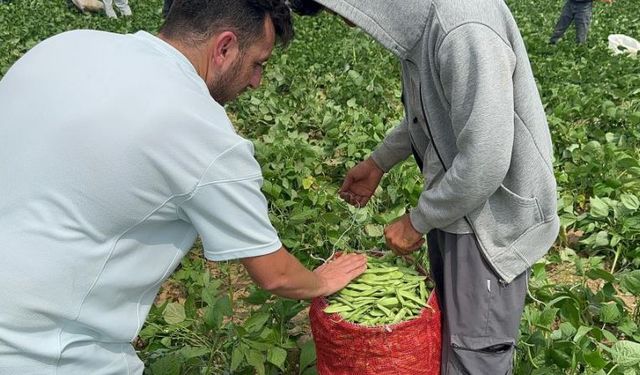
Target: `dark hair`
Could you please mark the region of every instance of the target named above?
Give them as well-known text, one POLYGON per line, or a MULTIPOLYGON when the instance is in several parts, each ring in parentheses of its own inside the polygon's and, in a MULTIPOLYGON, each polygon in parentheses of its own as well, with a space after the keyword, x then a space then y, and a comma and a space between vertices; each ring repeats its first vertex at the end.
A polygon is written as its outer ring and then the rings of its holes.
POLYGON ((294 36, 294 32, 290 10, 283 0, 174 0, 164 23, 160 29, 160 33, 171 39, 181 39, 189 43, 196 44, 205 40, 225 28, 232 30, 237 34, 239 43, 242 49, 264 35, 264 18, 269 16, 273 22, 277 40, 282 46, 286 46, 294 36))
POLYGON ((312 16, 316 15, 324 9, 324 7, 315 1, 311 0, 290 0, 289 3, 291 10, 298 14, 302 16, 312 16))

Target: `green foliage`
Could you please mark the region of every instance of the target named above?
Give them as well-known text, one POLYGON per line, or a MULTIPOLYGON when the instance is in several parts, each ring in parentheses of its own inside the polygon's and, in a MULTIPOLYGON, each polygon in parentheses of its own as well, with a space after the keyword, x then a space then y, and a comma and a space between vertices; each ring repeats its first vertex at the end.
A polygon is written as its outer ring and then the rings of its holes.
MULTIPOLYGON (((158 306, 153 306, 146 324, 139 336, 146 346, 140 354, 148 365, 146 372, 151 375, 164 374, 219 374, 223 373, 246 374, 271 374, 280 373, 288 367, 288 353, 297 348, 294 335, 289 334, 292 318, 305 307, 301 302, 274 298, 264 292, 256 290, 246 298, 244 303, 249 307, 248 318, 242 322, 232 319, 234 305, 241 302, 233 299, 232 286, 224 288, 221 280, 214 280, 206 269, 204 260, 196 256, 191 256, 184 259, 179 270, 173 275, 172 280, 185 288, 186 301, 166 302, 158 306)), ((232 268, 222 266, 223 275, 231 280, 232 268)))

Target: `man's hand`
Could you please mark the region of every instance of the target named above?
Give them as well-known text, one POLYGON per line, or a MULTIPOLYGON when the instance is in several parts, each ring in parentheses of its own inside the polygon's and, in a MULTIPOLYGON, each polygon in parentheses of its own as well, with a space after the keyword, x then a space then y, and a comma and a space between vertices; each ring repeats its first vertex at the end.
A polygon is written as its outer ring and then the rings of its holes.
POLYGON ((323 265, 312 271, 303 266, 296 257, 290 253, 282 246, 278 251, 264 255, 244 258, 240 260, 253 280, 262 288, 278 296, 295 299, 309 299, 332 294, 346 286, 349 282, 361 274, 366 270, 366 259, 365 255, 351 254, 343 255, 330 262, 323 265))
POLYGON ((369 158, 361 162, 348 171, 347 175, 339 192, 340 197, 352 205, 359 207, 366 205, 378 186, 384 173, 373 160, 369 158))
POLYGON ((328 296, 340 290, 366 270, 366 257, 361 254, 346 254, 333 259, 328 262, 321 265, 313 271, 322 280, 323 286, 323 296, 328 296))
POLYGON ((415 230, 411 223, 409 214, 407 213, 394 222, 388 225, 384 230, 385 237, 387 246, 397 255, 406 255, 420 248, 425 242, 423 234, 415 230))

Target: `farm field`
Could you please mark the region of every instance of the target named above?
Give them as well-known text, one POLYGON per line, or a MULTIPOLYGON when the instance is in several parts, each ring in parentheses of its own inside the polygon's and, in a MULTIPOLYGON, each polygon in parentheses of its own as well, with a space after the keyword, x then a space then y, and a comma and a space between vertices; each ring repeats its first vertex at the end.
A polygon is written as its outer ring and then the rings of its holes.
MULTIPOLYGON (((575 46, 573 27, 555 47, 547 43, 562 6, 562 0, 508 0, 527 46, 553 138, 562 232, 546 257, 532 267, 526 307, 522 320, 514 373, 518 375, 567 374, 620 375, 640 374, 640 103, 640 57, 613 56, 607 48, 607 35, 621 33, 640 39, 640 0, 619 0, 610 6, 597 1, 587 46, 575 46)), ((334 17, 324 15, 314 18, 296 18, 296 38, 287 50, 275 50, 259 89, 248 92, 226 107, 239 132, 254 142, 265 180, 263 189, 269 201, 271 219, 285 245, 306 265, 313 268, 336 249, 383 249, 382 228, 415 204, 423 185, 412 158, 386 176, 372 202, 362 210, 349 207, 336 196, 346 171, 368 155, 402 116, 400 72, 394 57, 357 29, 350 29, 334 17)), ((147 368, 146 373, 154 375, 202 374, 315 374, 315 356, 306 314, 309 303, 275 298, 254 287, 237 262, 209 263, 203 260, 199 244, 165 285, 135 345, 147 368)), ((0 77, 5 74, 13 62, 39 41, 68 29, 89 28, 125 33, 139 30, 156 31, 161 23, 162 0, 130 0, 134 16, 111 21, 101 14, 82 14, 63 0, 13 0, 0 3, 0 77)), ((424 249, 415 260, 425 265, 424 249)), ((83 104, 69 102, 69 110, 83 104)))

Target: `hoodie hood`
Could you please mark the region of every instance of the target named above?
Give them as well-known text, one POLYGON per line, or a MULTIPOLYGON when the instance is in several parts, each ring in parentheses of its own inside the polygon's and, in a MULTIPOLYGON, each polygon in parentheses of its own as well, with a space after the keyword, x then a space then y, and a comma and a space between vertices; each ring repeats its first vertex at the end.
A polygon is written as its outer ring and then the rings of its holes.
POLYGON ((315 0, 315 1, 350 21, 370 35, 385 47, 401 59, 405 59, 409 53, 423 36, 431 3, 431 0, 405 0, 401 1, 379 0, 315 0))

